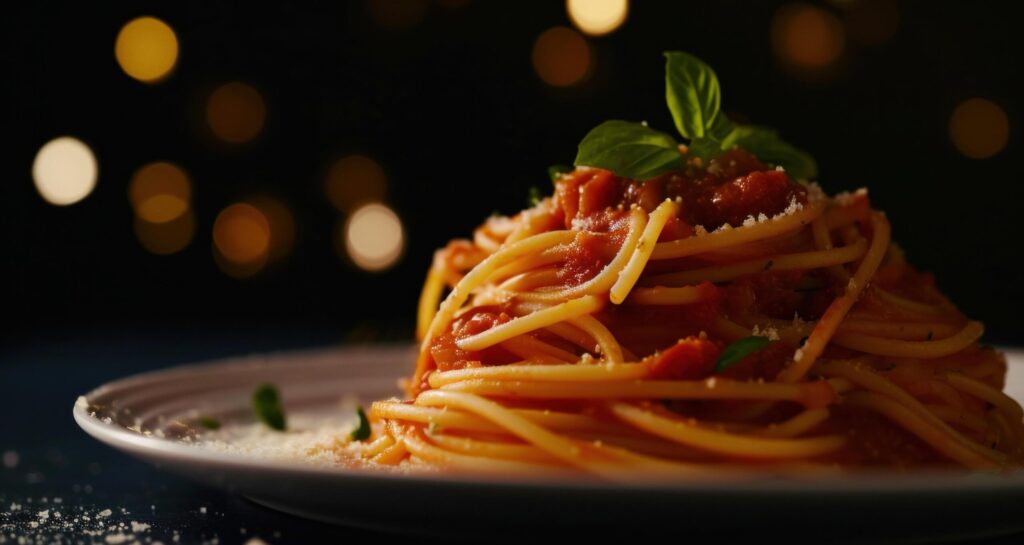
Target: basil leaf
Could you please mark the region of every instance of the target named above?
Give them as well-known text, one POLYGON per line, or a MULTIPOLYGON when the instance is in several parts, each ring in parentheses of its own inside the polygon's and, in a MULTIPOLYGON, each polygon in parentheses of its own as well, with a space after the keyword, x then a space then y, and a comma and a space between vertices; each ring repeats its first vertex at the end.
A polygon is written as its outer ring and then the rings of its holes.
POLYGON ((721 154, 722 151, 721 142, 707 137, 693 139, 688 146, 688 156, 697 157, 707 161, 721 154))
POLYGON ((552 182, 556 181, 563 175, 567 173, 573 171, 571 167, 565 165, 557 164, 548 167, 547 172, 552 182))
POLYGON ((259 419, 269 427, 278 431, 284 431, 286 428, 286 417, 281 405, 277 389, 272 384, 262 384, 256 388, 252 396, 252 408, 259 419))
POLYGON ((218 430, 221 426, 221 422, 214 418, 206 416, 202 416, 197 419, 197 423, 202 427, 208 430, 218 430))
POLYGON ((763 127, 753 126, 742 126, 734 129, 722 142, 722 149, 728 149, 737 146, 758 157, 761 161, 783 167, 791 178, 798 179, 811 179, 817 176, 817 166, 815 160, 807 153, 783 141, 774 130, 763 127))
POLYGON ((715 123, 719 115, 721 97, 719 84, 716 74, 708 65, 696 57, 685 52, 666 52, 666 100, 677 129, 682 136, 689 139, 694 139, 706 136, 715 123))
POLYGON ((361 406, 357 407, 358 425, 350 434, 350 438, 354 441, 363 441, 367 439, 371 436, 371 429, 366 414, 361 406))
MULTIPOLYGON (((723 114, 717 117, 712 127, 708 130, 707 137, 719 142, 723 142, 736 130, 737 126, 733 123, 723 114)), ((727 149, 723 143, 722 150, 727 149)))
POLYGON ((771 342, 768 338, 759 336, 751 336, 735 341, 724 349, 717 360, 714 369, 715 373, 721 373, 729 367, 745 358, 747 356, 765 347, 771 342))
POLYGON ((619 176, 640 180, 645 180, 667 172, 680 169, 684 164, 684 157, 679 151, 677 142, 669 135, 650 128, 643 124, 623 121, 608 121, 599 125, 588 133, 580 143, 574 165, 594 167, 610 170, 619 176))

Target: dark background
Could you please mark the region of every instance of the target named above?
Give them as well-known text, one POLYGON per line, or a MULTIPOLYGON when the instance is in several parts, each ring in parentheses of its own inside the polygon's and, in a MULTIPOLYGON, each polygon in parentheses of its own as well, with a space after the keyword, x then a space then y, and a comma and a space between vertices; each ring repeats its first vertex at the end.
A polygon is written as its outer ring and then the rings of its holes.
POLYGON ((717 70, 724 90, 724 108, 737 118, 779 128, 786 139, 809 150, 819 160, 821 185, 830 193, 869 185, 874 205, 889 212, 895 235, 917 266, 937 273, 941 287, 970 315, 986 321, 990 343, 1023 344, 1022 284, 1012 267, 1024 229, 1019 222, 1024 169, 1018 159, 1022 85, 1019 56, 1024 40, 1013 3, 848 0, 817 4, 848 32, 843 54, 821 74, 794 72, 772 48, 772 22, 783 2, 634 0, 626 24, 608 36, 587 39, 594 58, 588 78, 569 88, 550 87, 535 74, 530 55, 535 39, 552 26, 571 26, 562 1, 371 0, 263 5, 258 2, 80 3, 22 2, 5 5, 0 21, 0 284, 0 380, 7 409, 0 437, 0 528, 12 541, 18 533, 57 543, 64 530, 31 526, 42 497, 61 497, 68 512, 116 508, 111 522, 145 521, 152 539, 203 542, 242 543, 254 534, 276 544, 373 537, 351 529, 314 524, 256 507, 243 499, 167 475, 96 442, 76 428, 69 413, 74 397, 116 377, 190 361, 322 344, 412 340, 417 294, 434 248, 470 231, 494 209, 511 214, 524 206, 530 186, 548 187, 546 167, 572 161, 577 143, 590 128, 607 119, 645 120, 667 132, 672 128, 664 99, 662 50, 694 52, 717 70), (406 254, 393 268, 380 273, 364 273, 336 254, 331 233, 342 216, 324 196, 324 177, 334 159, 356 152, 378 160, 388 175, 387 204, 398 212, 407 231, 406 254), (295 246, 283 260, 249 279, 235 279, 219 270, 211 248, 214 219, 225 206, 258 195, 274 196, 286 205, 296 220, 295 246), (137 168, 156 160, 170 160, 189 172, 197 235, 183 251, 167 256, 152 255, 137 240, 126 187, 137 168), (99 160, 99 181, 93 193, 75 205, 60 208, 43 201, 32 183, 32 162, 41 145, 60 135, 72 135, 89 144, 99 160), (126 76, 114 58, 114 40, 123 25, 139 15, 155 15, 175 29, 180 47, 176 69, 165 81, 149 86, 126 76), (268 111, 263 132, 249 144, 225 145, 212 136, 202 114, 211 89, 232 79, 247 82, 262 94, 268 111), (950 141, 949 118, 955 106, 974 96, 993 100, 1006 112, 1010 128, 1006 148, 984 161, 964 157, 950 141), (854 21, 879 29, 895 8, 899 20, 893 35, 875 46, 857 43, 854 21), (400 30, 380 23, 373 13, 390 12, 422 15, 400 30), (27 506, 17 513, 3 513, 14 501, 27 506))
MULTIPOLYGON (((433 250, 453 237, 465 235, 493 210, 513 212, 523 207, 530 185, 547 187, 546 166, 571 162, 582 134, 605 119, 645 120, 667 132, 672 126, 664 103, 662 50, 678 49, 696 53, 716 69, 722 82, 725 109, 747 120, 774 127, 818 158, 821 185, 830 193, 869 185, 874 205, 887 211, 912 263, 938 274, 940 285, 968 314, 986 321, 990 342, 1023 343, 1018 305, 1024 289, 1010 266, 1024 230, 1016 220, 1024 190, 1019 148, 1022 34, 1011 3, 951 2, 882 2, 898 9, 898 30, 884 43, 861 47, 848 34, 843 55, 827 77, 805 78, 785 69, 773 52, 769 33, 778 2, 633 2, 627 23, 608 36, 588 39, 594 58, 590 76, 569 89, 549 87, 532 71, 532 42, 550 26, 571 26, 563 2, 392 2, 403 9, 423 9, 423 17, 405 29, 385 28, 374 19, 368 2, 246 3, 18 3, 7 6, 0 23, 3 61, 3 159, 0 163, 4 315, 16 323, 4 329, 4 344, 162 329, 273 331, 324 331, 340 342, 411 338, 417 293, 433 250), (407 251, 397 266, 380 274, 363 273, 336 255, 330 236, 339 215, 323 196, 324 173, 335 157, 360 152, 378 160, 389 176, 387 202, 400 214, 407 233, 407 251), (241 281, 221 273, 211 254, 211 227, 219 210, 257 193, 277 196, 296 218, 296 245, 282 263, 241 281), (163 257, 146 252, 135 237, 126 187, 135 169, 160 158, 178 163, 191 175, 197 228, 193 242, 179 253, 163 257), (99 160, 99 184, 87 199, 65 208, 41 200, 32 183, 31 164, 41 144, 66 133, 89 143, 99 160), (113 57, 114 38, 126 21, 148 13, 173 27, 181 44, 177 67, 167 81, 145 85, 124 74, 113 57), (213 140, 203 122, 203 104, 212 87, 229 80, 246 81, 262 93, 267 105, 267 125, 252 143, 231 147, 213 140), (1010 125, 1009 144, 990 160, 966 159, 951 143, 948 126, 953 107, 974 95, 992 99, 1006 111, 1010 125)), ((857 0, 816 4, 844 21, 857 0)))

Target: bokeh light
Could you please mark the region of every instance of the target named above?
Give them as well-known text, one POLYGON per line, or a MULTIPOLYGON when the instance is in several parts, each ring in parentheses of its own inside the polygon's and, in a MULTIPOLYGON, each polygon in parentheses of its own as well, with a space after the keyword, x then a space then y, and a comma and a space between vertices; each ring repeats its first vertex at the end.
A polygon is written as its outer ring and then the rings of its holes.
POLYGON ((949 126, 950 136, 955 147, 965 156, 975 159, 984 159, 992 157, 1004 149, 1009 139, 1009 122, 1006 112, 997 104, 984 98, 972 98, 959 104, 952 113, 949 126))
POLYGON ((842 25, 836 16, 821 8, 805 4, 794 3, 782 6, 774 15, 771 24, 772 45, 781 63, 796 72, 808 73, 819 73, 833 65, 838 61, 845 48, 845 35, 842 25))
POLYGON ((196 220, 192 210, 186 208, 184 212, 170 221, 160 222, 147 221, 137 215, 134 221, 134 229, 136 236, 143 248, 152 253, 160 255, 169 255, 180 251, 187 247, 193 239, 196 229, 196 220))
POLYGON ((402 255, 405 243, 405 236, 401 221, 394 211, 380 203, 373 203, 364 206, 356 211, 343 223, 339 223, 336 241, 338 247, 359 268, 369 271, 381 271, 394 265, 402 255))
POLYGON ((427 8, 427 0, 368 0, 367 11, 371 19, 381 27, 392 30, 405 30, 414 26, 420 22, 426 14, 427 8))
POLYGON ((240 278, 252 276, 264 267, 268 259, 271 237, 269 221, 262 211, 249 203, 235 203, 222 210, 216 219, 213 228, 213 244, 215 257, 218 264, 225 273, 240 278))
POLYGON ((32 168, 32 173, 35 185, 41 196, 48 202, 55 205, 70 205, 83 199, 91 193, 95 187, 98 173, 97 161, 91 149, 83 142, 73 137, 63 136, 54 139, 42 146, 35 156, 32 168))
POLYGON ((341 212, 349 212, 361 205, 383 200, 386 193, 387 180, 384 170, 377 162, 370 158, 362 155, 352 155, 341 158, 329 168, 325 182, 325 193, 330 202, 341 212))
POLYGON ((266 108, 262 95, 250 85, 240 82, 229 82, 215 89, 208 99, 206 110, 206 118, 212 133, 221 140, 234 144, 238 144, 253 140, 262 130, 265 122, 266 108))
POLYGON ((293 215, 287 206, 278 199, 267 196, 259 196, 247 200, 246 203, 254 207, 263 214, 266 219, 269 229, 268 261, 272 262, 280 260, 287 256, 291 251, 294 245, 295 235, 295 223, 293 215))
POLYGON ((584 33, 593 36, 605 35, 614 31, 624 23, 628 15, 629 9, 629 0, 567 0, 566 7, 570 19, 577 28, 584 33))
POLYGON ((159 161, 147 164, 135 172, 129 184, 129 199, 133 209, 140 220, 151 223, 165 223, 176 219, 188 211, 191 199, 191 184, 187 175, 180 167, 168 162, 159 161))
POLYGON ((591 52, 590 47, 586 41, 577 31, 564 27, 554 27, 542 33, 535 41, 532 52, 532 62, 537 75, 546 83, 553 86, 562 87, 570 86, 578 83, 586 77, 590 69, 591 61, 591 52))
POLYGON ((154 17, 145 16, 136 18, 124 25, 117 36, 115 44, 115 56, 123 71, 131 77, 145 83, 155 83, 165 78, 172 70, 177 62, 178 52, 178 40, 172 28, 164 22, 154 17))
POLYGON ((899 9, 895 0, 857 0, 843 6, 843 16, 847 33, 852 41, 865 46, 877 46, 891 39, 896 33, 899 26, 900 16, 899 9))

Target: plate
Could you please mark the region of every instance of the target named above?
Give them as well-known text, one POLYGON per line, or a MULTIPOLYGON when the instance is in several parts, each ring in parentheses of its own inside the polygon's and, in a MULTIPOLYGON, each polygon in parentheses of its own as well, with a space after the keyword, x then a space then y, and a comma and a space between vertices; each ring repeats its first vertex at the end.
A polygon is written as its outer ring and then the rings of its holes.
MULTIPOLYGON (((940 473, 870 474, 807 478, 760 477, 743 480, 640 482, 633 486, 585 480, 542 480, 502 479, 434 474, 398 474, 254 456, 228 437, 214 449, 183 441, 180 421, 208 415, 229 422, 250 419, 249 399, 254 386, 267 381, 278 386, 290 420, 305 425, 353 414, 338 404, 355 396, 364 403, 399 394, 396 378, 408 374, 414 357, 413 348, 389 346, 281 353, 197 364, 138 375, 104 385, 78 399, 73 410, 76 421, 88 434, 124 452, 208 484, 234 491, 272 508, 311 519, 366 528, 439 536, 523 538, 554 535, 653 536, 667 532, 686 537, 763 537, 768 532, 814 541, 845 536, 868 540, 925 540, 982 537, 1024 531, 1024 474, 995 476, 956 472, 940 473)), ((1024 399, 1024 351, 1007 350, 1010 366, 1007 391, 1017 399, 1024 399)))

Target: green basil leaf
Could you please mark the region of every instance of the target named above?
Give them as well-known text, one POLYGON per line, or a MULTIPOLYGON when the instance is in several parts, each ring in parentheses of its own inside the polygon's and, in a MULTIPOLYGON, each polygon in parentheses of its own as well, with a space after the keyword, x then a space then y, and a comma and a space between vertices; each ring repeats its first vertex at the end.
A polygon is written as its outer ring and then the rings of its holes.
POLYGON ((371 429, 366 414, 361 406, 357 407, 358 425, 350 434, 350 438, 354 441, 364 441, 371 436, 371 429))
POLYGON ((749 355, 765 347, 771 342, 768 338, 759 336, 749 336, 734 342, 724 349, 717 360, 714 369, 715 373, 720 373, 732 365, 740 361, 749 355))
POLYGON ((694 138, 688 146, 688 156, 697 157, 707 161, 721 154, 722 150, 721 142, 708 137, 694 138))
POLYGON ((548 167, 547 172, 552 182, 556 181, 563 175, 567 173, 572 171, 572 168, 566 165, 557 164, 548 167))
POLYGON ((682 136, 689 139, 694 139, 706 136, 719 117, 720 103, 720 88, 716 74, 708 65, 693 55, 682 52, 666 52, 666 99, 677 129, 682 136))
POLYGON ((197 423, 202 427, 208 430, 218 430, 221 426, 221 422, 214 418, 206 416, 202 416, 197 419, 197 423))
POLYGON ((580 143, 574 165, 602 168, 609 170, 620 176, 640 180, 646 180, 667 172, 680 169, 684 164, 684 157, 679 151, 677 142, 669 135, 650 128, 643 124, 621 121, 607 121, 590 131, 580 143))
POLYGON ((795 179, 811 179, 817 177, 817 166, 815 160, 808 153, 793 146, 782 140, 774 130, 763 127, 753 126, 745 126, 736 128, 722 142, 723 149, 728 149, 736 145, 758 157, 761 161, 783 167, 789 176, 795 179))
POLYGON ((719 155, 728 148, 723 142, 731 134, 735 131, 736 127, 725 115, 719 115, 712 126, 708 130, 705 136, 692 139, 688 147, 688 156, 697 157, 707 161, 719 155))
POLYGON ((256 388, 252 396, 252 408, 259 419, 269 427, 278 431, 284 431, 286 428, 286 417, 280 402, 280 398, 277 390, 272 384, 262 384, 256 388))

